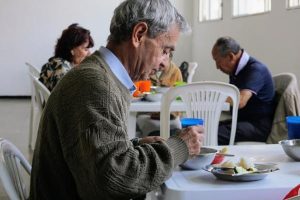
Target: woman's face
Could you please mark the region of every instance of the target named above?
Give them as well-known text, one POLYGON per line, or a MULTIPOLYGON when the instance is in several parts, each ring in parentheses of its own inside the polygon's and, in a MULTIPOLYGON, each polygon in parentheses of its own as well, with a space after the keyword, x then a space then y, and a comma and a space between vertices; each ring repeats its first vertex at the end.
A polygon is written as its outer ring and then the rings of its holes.
POLYGON ((89 55, 90 55, 90 49, 88 47, 89 45, 89 41, 84 42, 86 43, 81 44, 81 45, 76 47, 71 50, 73 56, 72 60, 74 65, 77 65, 82 62, 85 58, 86 57, 89 55))

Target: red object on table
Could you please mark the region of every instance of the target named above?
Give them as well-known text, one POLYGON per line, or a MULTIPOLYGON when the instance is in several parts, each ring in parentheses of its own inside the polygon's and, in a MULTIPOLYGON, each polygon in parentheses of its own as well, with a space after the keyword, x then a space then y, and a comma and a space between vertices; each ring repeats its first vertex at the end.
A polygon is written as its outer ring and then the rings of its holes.
POLYGON ((138 81, 134 82, 136 89, 134 93, 133 94, 134 97, 139 97, 145 92, 150 92, 151 90, 151 81, 149 80, 141 80, 143 81, 138 81))
POLYGON ((151 90, 151 81, 149 80, 142 80, 144 81, 139 81, 139 90, 142 92, 150 92, 151 90))
POLYGON ((300 184, 298 185, 289 192, 284 198, 284 200, 294 199, 294 197, 299 197, 300 199, 300 184))
POLYGON ((224 159, 224 157, 225 156, 221 155, 216 154, 214 159, 211 164, 217 164, 221 163, 224 159))

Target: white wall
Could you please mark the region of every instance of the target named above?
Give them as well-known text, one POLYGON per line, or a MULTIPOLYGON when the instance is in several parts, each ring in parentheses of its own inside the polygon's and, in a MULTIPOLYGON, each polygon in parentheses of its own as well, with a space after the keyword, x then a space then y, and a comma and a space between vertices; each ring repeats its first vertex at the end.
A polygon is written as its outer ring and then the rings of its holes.
MULTIPOLYGON (((187 34, 181 35, 178 41, 175 52, 174 53, 173 60, 178 66, 184 61, 191 61, 193 60, 192 49, 192 39, 193 31, 189 34, 187 34)), ((193 30, 193 7, 192 0, 170 0, 170 1, 186 19, 193 30)))
POLYGON ((29 79, 27 73, 27 68, 24 63, 27 61, 39 68, 44 64, 53 53, 55 44, 63 29, 75 22, 90 30, 95 41, 95 45, 94 49, 106 44, 106 39, 108 35, 110 20, 114 9, 122 0, 110 0, 108 4, 107 1, 95 0, 76 1, 70 0, 24 0, 0 0, 0 25, 1 29, 0 33, 0 96, 30 95, 30 90, 29 79))
MULTIPOLYGON (((0 64, 1 68, 0 79, 0 96, 15 96, 30 95, 30 89, 29 78, 27 74, 27 68, 24 63, 29 62, 39 68, 53 55, 54 46, 63 29, 75 22, 90 30, 95 42, 94 50, 102 45, 106 45, 106 40, 109 33, 109 26, 114 8, 123 0, 111 0, 109 1, 95 0, 75 1, 71 0, 24 0, 0 0, 0 25, 1 29, 0 44, 0 64)), ((191 41, 191 36, 183 36, 178 43, 178 53, 175 54, 175 62, 179 63, 183 60, 192 58, 191 41)), ((181 13, 182 12, 189 21, 191 25, 193 21, 192 1, 178 0, 171 0, 181 13)))
MULTIPOLYGON (((95 0, 78 1, 66 0, 46 0, 42 1, 36 0, 0 0, 0 7, 0 70, 0 96, 30 95, 30 89, 29 80, 24 62, 29 62, 40 68, 53 53, 55 43, 62 30, 72 23, 77 22, 84 27, 90 29, 95 42, 94 50, 100 46, 105 45, 109 30, 110 20, 114 9, 122 0, 99 1, 95 0)), ((217 38, 225 35, 229 35, 237 39, 240 43, 250 54, 268 65, 273 74, 289 71, 295 73, 300 82, 300 9, 286 11, 285 6, 285 1, 272 0, 272 11, 267 14, 231 19, 231 1, 224 0, 224 11, 223 20, 214 22, 199 23, 197 19, 198 11, 198 0, 170 0, 186 18, 191 25, 193 30, 192 34, 187 36, 181 36, 176 49, 174 60, 178 65, 183 61, 197 61, 199 65, 193 81, 206 80, 218 80, 227 82, 228 77, 216 69, 211 56, 211 48, 217 38)))
POLYGON ((218 37, 227 35, 235 38, 248 53, 265 63, 269 67, 271 72, 273 75, 281 72, 293 72, 297 77, 299 83, 300 79, 300 9, 296 9, 287 11, 285 8, 285 1, 272 0, 272 10, 270 13, 246 17, 237 18, 233 19, 231 15, 231 1, 224 0, 223 3, 224 7, 223 20, 213 22, 199 23, 197 19, 198 7, 198 0, 193 0, 194 5, 193 40, 193 46, 192 50, 193 54, 193 59, 199 63, 199 68, 198 68, 193 81, 204 80, 218 80, 228 82, 228 76, 217 70, 211 56, 211 48, 218 37))

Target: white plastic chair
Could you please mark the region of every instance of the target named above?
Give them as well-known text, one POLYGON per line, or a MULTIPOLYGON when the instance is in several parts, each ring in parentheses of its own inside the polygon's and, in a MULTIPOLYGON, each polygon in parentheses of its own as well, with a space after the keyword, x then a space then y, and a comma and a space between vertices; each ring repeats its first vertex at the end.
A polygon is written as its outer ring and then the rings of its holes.
POLYGON ((188 65, 189 63, 188 70, 188 74, 187 83, 192 83, 192 80, 195 73, 197 66, 198 68, 198 63, 196 62, 189 62, 188 65))
POLYGON ((33 85, 33 90, 32 95, 32 101, 34 101, 34 103, 32 103, 32 115, 30 119, 31 120, 30 125, 29 141, 29 145, 30 149, 34 149, 35 140, 37 135, 38 127, 40 119, 44 106, 48 99, 50 95, 50 91, 48 89, 43 83, 39 81, 39 77, 35 77, 33 74, 29 74, 31 80, 33 85))
POLYGON ((38 77, 31 76, 34 86, 36 97, 38 104, 39 110, 41 113, 43 109, 45 104, 47 101, 50 95, 50 91, 48 89, 42 82, 40 82, 38 77))
POLYGON ((28 66, 29 72, 29 73, 35 76, 35 77, 39 77, 40 75, 40 73, 38 69, 31 64, 27 62, 24 63, 28 66))
POLYGON ((203 145, 218 145, 218 129, 220 117, 223 105, 226 101, 227 97, 231 98, 233 103, 232 114, 232 126, 229 145, 233 145, 234 143, 236 128, 239 99, 240 94, 238 88, 233 85, 221 82, 207 81, 197 82, 178 87, 171 88, 163 95, 161 107, 160 122, 160 133, 163 138, 168 138, 170 134, 170 120, 169 122, 170 104, 179 96, 186 105, 186 117, 199 118, 204 119, 205 135, 205 140, 203 145))
POLYGON ((28 67, 28 72, 30 77, 31 93, 31 103, 29 129, 29 148, 32 149, 32 143, 31 145, 33 132, 35 132, 37 131, 35 126, 33 126, 37 123, 34 121, 38 120, 37 117, 39 108, 38 103, 35 92, 34 84, 32 79, 31 76, 38 78, 40 75, 40 74, 39 70, 29 63, 27 62, 25 63, 28 67))
POLYGON ((20 151, 19 151, 17 147, 8 141, 0 138, 0 178, 7 194, 10 199, 17 200, 23 200, 28 199, 29 195, 29 191, 26 187, 24 181, 22 177, 22 172, 25 170, 30 177, 31 171, 31 166, 20 151))

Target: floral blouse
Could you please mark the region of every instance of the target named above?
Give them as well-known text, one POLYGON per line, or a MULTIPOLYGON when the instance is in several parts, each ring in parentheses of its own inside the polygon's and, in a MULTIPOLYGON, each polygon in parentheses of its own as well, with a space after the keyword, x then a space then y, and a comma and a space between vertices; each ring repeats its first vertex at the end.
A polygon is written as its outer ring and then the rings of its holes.
POLYGON ((52 91, 55 86, 59 81, 72 67, 72 65, 67 61, 61 58, 57 58, 53 57, 49 59, 48 63, 44 64, 42 67, 39 80, 50 90, 48 91, 52 91))

